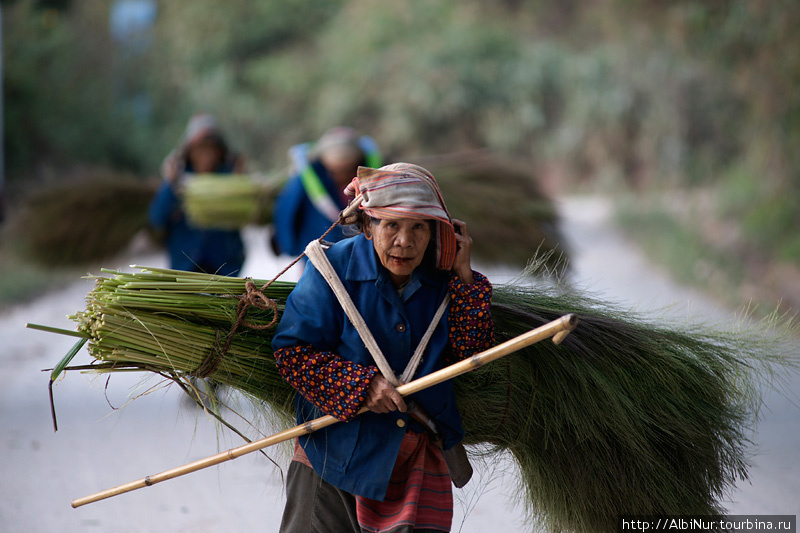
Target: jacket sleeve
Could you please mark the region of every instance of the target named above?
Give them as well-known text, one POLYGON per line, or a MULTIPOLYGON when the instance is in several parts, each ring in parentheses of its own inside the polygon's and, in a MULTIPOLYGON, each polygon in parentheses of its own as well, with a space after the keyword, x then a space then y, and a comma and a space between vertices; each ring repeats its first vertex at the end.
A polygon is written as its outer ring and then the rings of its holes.
POLYGON ((474 283, 467 285, 455 274, 451 274, 449 285, 451 300, 449 315, 450 332, 449 337, 451 352, 450 357, 446 357, 448 363, 463 360, 489 348, 494 345, 494 326, 491 311, 492 285, 485 276, 473 270, 474 283))
POLYGON ((299 244, 298 225, 298 219, 303 216, 302 207, 305 193, 299 176, 293 176, 281 192, 275 203, 273 219, 274 231, 274 239, 281 253, 297 255, 303 251, 300 247, 304 248, 306 243, 299 244))
POLYGON ((169 183, 164 181, 159 188, 150 205, 148 211, 148 220, 150 225, 155 229, 160 230, 164 230, 169 226, 174 214, 180 207, 180 200, 169 183))
POLYGON ((274 352, 279 373, 290 384, 306 399, 325 413, 334 417, 341 421, 346 421, 355 417, 366 399, 367 391, 377 370, 375 366, 362 366, 344 359, 332 352, 318 350, 309 345, 296 345, 278 349, 274 352))
POLYGON ((312 265, 308 263, 300 281, 290 295, 283 313, 279 327, 273 339, 273 349, 279 374, 307 400, 323 412, 343 421, 349 420, 356 416, 364 402, 371 382, 377 371, 376 366, 365 366, 346 360, 335 352, 344 316, 340 306, 327 283, 312 265))

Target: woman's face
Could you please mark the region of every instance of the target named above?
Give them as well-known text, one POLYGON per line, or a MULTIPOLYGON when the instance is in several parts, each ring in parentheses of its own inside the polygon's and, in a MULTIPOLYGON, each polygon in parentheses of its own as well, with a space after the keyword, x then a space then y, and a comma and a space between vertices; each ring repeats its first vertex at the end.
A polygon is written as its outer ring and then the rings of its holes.
POLYGON ((429 220, 409 219, 401 219, 397 220, 377 220, 368 225, 365 231, 366 238, 373 241, 374 248, 382 265, 388 270, 395 286, 399 287, 409 279, 412 273, 422 262, 431 238, 431 225, 429 220))
POLYGON ((222 159, 222 151, 218 144, 212 139, 204 139, 191 146, 188 153, 188 158, 195 173, 211 173, 216 170, 222 159))
POLYGON ((323 165, 338 188, 342 188, 346 187, 357 173, 359 164, 363 156, 357 151, 343 149, 345 150, 331 150, 321 155, 320 159, 323 165))

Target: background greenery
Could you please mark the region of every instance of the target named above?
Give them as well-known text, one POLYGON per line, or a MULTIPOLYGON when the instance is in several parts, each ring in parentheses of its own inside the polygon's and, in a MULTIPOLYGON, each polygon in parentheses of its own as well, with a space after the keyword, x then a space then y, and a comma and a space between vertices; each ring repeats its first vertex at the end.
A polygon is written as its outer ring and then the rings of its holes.
POLYGON ((317 137, 331 125, 348 124, 374 135, 386 152, 411 157, 484 148, 526 160, 552 192, 630 191, 628 218, 633 227, 645 218, 654 229, 645 240, 673 226, 694 229, 710 215, 737 228, 732 242, 709 230, 686 247, 721 249, 737 261, 756 256, 791 265, 800 261, 800 90, 800 3, 793 0, 636 0, 506 0, 498 1, 458 0, 379 2, 372 0, 226 0, 160 0, 155 25, 134 48, 115 41, 108 31, 110 2, 51 2, 3 1, 5 144, 10 203, 28 189, 74 175, 90 164, 153 178, 164 155, 177 142, 188 117, 199 109, 216 113, 253 169, 271 171, 287 165, 286 147, 317 137), (653 200, 683 190, 683 206, 698 202, 695 209, 653 209, 653 200), (657 223, 665 212, 672 222, 657 223))

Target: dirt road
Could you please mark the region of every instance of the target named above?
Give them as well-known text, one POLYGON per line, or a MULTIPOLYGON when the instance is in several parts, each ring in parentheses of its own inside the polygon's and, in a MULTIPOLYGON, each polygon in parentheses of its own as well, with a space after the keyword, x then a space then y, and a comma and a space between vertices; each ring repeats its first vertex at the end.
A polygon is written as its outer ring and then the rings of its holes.
MULTIPOLYGON (((54 387, 60 431, 52 431, 47 394, 47 374, 39 371, 55 364, 73 343, 70 338, 24 329, 26 321, 74 329, 66 315, 83 308, 83 298, 92 285, 84 280, 41 299, 0 314, 0 499, 0 530, 11 533, 144 532, 276 532, 283 504, 281 471, 257 453, 223 465, 77 509, 70 508, 70 500, 187 463, 242 443, 227 432, 217 432, 215 424, 195 408, 186 405, 178 391, 159 388, 153 379, 142 385, 139 376, 114 375, 110 382, 95 376, 71 374, 54 387), (142 393, 155 384, 157 388, 125 406, 126 398, 134 391, 142 393)), ((732 313, 677 285, 648 263, 608 225, 608 206, 601 201, 572 199, 562 202, 566 233, 576 253, 572 264, 576 282, 598 291, 605 298, 648 313, 674 303, 669 312, 727 319, 732 313)), ((754 440, 751 483, 741 482, 728 507, 732 514, 800 514, 800 467, 797 460, 800 437, 800 408, 774 393, 754 440)), ((512 504, 516 490, 508 464, 497 464, 495 472, 482 472, 492 483, 471 483, 458 494, 455 532, 524 531, 521 508, 512 504)), ((275 273, 285 260, 272 257, 264 245, 264 233, 254 230, 247 233, 250 252, 244 274, 265 279, 275 273)), ((135 257, 139 264, 162 266, 164 259, 160 255, 135 257)), ((505 281, 511 273, 490 272, 493 281, 505 281)), ((286 453, 272 453, 281 465, 286 465, 286 453)), ((89 355, 80 353, 75 363, 89 363, 89 355)), ((800 381, 794 379, 794 392, 800 391, 800 381)))

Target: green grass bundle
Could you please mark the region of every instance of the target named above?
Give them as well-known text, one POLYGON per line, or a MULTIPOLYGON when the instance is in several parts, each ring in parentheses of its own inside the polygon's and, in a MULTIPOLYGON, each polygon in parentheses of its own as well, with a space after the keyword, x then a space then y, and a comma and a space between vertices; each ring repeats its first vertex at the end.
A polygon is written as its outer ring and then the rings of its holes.
POLYGON ((234 229, 241 228, 251 224, 261 225, 271 222, 273 204, 282 184, 281 180, 260 178, 249 175, 225 175, 201 174, 188 179, 183 190, 186 215, 195 226, 205 228, 234 229))
POLYGON ((453 216, 467 222, 474 241, 473 254, 484 263, 508 265, 523 267, 534 254, 547 255, 546 267, 550 270, 556 270, 563 265, 568 254, 568 248, 559 228, 559 217, 553 201, 545 195, 539 186, 539 180, 531 168, 513 160, 486 152, 433 157, 421 160, 420 164, 432 172, 439 184, 448 209, 453 216))
MULTIPOLYGON (((166 269, 149 268, 134 274, 107 270, 114 277, 97 277, 95 287, 87 296, 87 309, 69 317, 78 323, 78 332, 89 338, 88 351, 97 361, 96 369, 102 371, 142 370, 156 372, 175 378, 194 376, 211 378, 215 382, 228 385, 287 412, 292 398, 289 388, 277 373, 271 347, 271 339, 275 326, 264 332, 241 326, 225 350, 227 337, 237 319, 238 296, 246 293, 246 280, 166 269)), ((266 295, 277 302, 279 315, 294 282, 274 282, 266 295)), ((245 319, 249 324, 266 325, 274 319, 273 311, 249 306, 245 319)))
MULTIPOLYGON (((536 288, 518 284, 496 287, 492 307, 498 343, 567 313, 577 313, 581 323, 560 346, 544 341, 455 379, 456 391, 467 439, 475 455, 510 451, 518 464, 526 509, 552 531, 613 532, 619 514, 713 514, 722 511, 718 501, 736 480, 747 477, 746 448, 760 400, 758 389, 762 378, 796 363, 778 337, 752 329, 724 331, 698 326, 655 325, 566 287, 536 288)), ((236 319, 237 296, 245 291, 245 280, 156 269, 131 274, 112 272, 114 278, 98 278, 96 288, 87 296, 88 309, 75 315, 81 334, 90 337, 89 352, 98 360, 92 367, 105 372, 137 369, 180 378, 205 367, 236 319)), ((291 420, 293 391, 277 374, 270 345, 274 327, 261 331, 240 327, 228 351, 208 377, 252 395, 291 420)), ((273 284, 266 292, 282 309, 292 283, 273 284)), ((252 308, 246 319, 257 325, 272 321, 272 312, 252 308)), ((769 325, 787 327, 776 319, 769 325)))
POLYGON ((39 189, 26 198, 21 210, 11 222, 13 229, 10 234, 14 236, 18 248, 24 257, 46 266, 59 266, 78 265, 109 258, 119 253, 127 247, 136 233, 147 227, 147 208, 155 192, 155 185, 131 178, 98 174, 86 178, 39 189))

